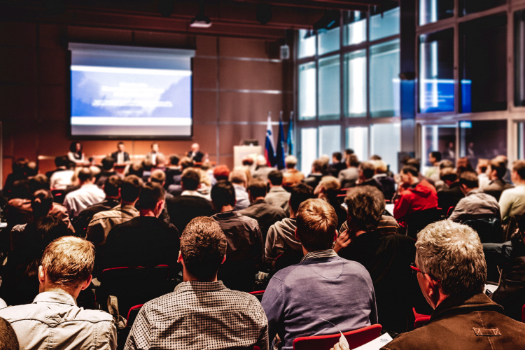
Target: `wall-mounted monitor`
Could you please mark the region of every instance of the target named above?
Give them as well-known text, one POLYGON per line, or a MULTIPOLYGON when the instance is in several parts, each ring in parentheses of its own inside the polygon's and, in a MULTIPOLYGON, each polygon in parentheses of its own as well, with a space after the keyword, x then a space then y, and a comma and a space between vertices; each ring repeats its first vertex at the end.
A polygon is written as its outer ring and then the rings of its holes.
POLYGON ((82 43, 68 43, 71 54, 71 105, 70 128, 71 136, 102 138, 183 138, 192 136, 192 59, 195 50, 90 44, 82 43))

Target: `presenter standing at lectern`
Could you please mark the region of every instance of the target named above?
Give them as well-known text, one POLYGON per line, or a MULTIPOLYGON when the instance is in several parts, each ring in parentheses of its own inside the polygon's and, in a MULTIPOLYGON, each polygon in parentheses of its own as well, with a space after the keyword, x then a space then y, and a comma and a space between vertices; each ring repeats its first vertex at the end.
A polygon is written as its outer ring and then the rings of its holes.
POLYGON ((112 153, 111 156, 114 160, 116 164, 121 165, 119 164, 124 164, 130 161, 129 153, 125 151, 125 146, 123 142, 119 142, 117 145, 118 150, 117 151, 112 153))
POLYGON ((201 163, 204 156, 204 155, 200 150, 199 151, 200 147, 198 143, 194 143, 191 147, 191 151, 189 153, 188 151, 187 157, 191 158, 194 162, 201 163))

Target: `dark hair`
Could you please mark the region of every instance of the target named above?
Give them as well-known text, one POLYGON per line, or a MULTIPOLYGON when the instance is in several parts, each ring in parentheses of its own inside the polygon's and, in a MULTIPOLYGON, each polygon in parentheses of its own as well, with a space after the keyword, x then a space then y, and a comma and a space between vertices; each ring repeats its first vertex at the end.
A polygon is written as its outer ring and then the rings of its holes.
POLYGON ((345 152, 345 154, 349 156, 350 155, 354 154, 354 150, 352 149, 346 149, 345 152))
POLYGON ((217 210, 219 210, 225 206, 229 205, 234 206, 235 204, 235 190, 231 182, 225 180, 221 180, 216 183, 212 188, 211 193, 211 198, 217 210))
POLYGON ((359 166, 359 168, 363 173, 365 179, 369 179, 373 178, 375 171, 375 165, 371 162, 367 162, 362 162, 359 166))
POLYGON ((153 166, 153 162, 149 159, 144 159, 142 162, 142 167, 144 171, 151 171, 151 170, 153 166))
POLYGON ((142 162, 136 162, 132 164, 131 164, 128 171, 128 175, 135 175, 141 178, 143 177, 144 169, 142 162))
POLYGON ((267 193, 267 185, 263 180, 257 179, 253 179, 250 183, 247 189, 247 191, 251 194, 252 198, 254 198, 265 197, 267 193))
POLYGON ((454 168, 454 164, 451 160, 445 159, 446 160, 442 160, 439 166, 440 170, 447 168, 454 168))
POLYGON ((180 163, 179 162, 180 159, 178 155, 174 154, 169 157, 170 161, 170 164, 176 166, 180 163))
POLYGON ((28 160, 24 158, 18 158, 17 160, 12 163, 12 172, 16 174, 25 174, 26 170, 26 165, 27 167, 28 160))
POLYGON ((107 197, 117 197, 119 193, 119 189, 121 185, 122 180, 121 179, 118 175, 110 175, 112 176, 108 177, 104 184, 104 191, 107 197))
POLYGON ((385 208, 385 202, 383 193, 376 188, 371 186, 364 186, 360 187, 355 187, 349 191, 345 199, 348 210, 348 217, 351 222, 357 226, 360 230, 364 230, 368 232, 375 230, 378 226, 385 208))
POLYGON ((9 322, 2 318, 0 318, 0 350, 19 350, 20 346, 15 332, 13 328, 9 322))
POLYGON ((408 159, 406 163, 407 166, 411 166, 415 168, 419 175, 420 169, 420 165, 421 167, 420 161, 418 159, 410 158, 412 159, 408 159))
POLYGON ((323 162, 321 160, 317 159, 312 163, 312 167, 315 172, 322 172, 323 170, 323 162))
POLYGON ((117 146, 122 145, 124 145, 124 142, 121 141, 117 143, 117 146))
POLYGON ((373 161, 378 160, 382 160, 382 157, 378 155, 372 155, 370 158, 370 160, 375 160, 373 161))
POLYGON ((148 209, 153 210, 156 206, 158 202, 165 199, 165 193, 164 188, 160 185, 156 183, 150 183, 143 184, 143 186, 140 192, 139 199, 138 207, 141 209, 148 209))
POLYGON ((67 156, 56 156, 54 162, 56 167, 59 168, 57 167, 67 166, 68 162, 68 160, 67 156))
POLYGON ((342 156, 341 152, 334 152, 332 155, 332 157, 336 159, 336 160, 340 162, 342 160, 342 156))
POLYGON ((50 191, 42 189, 34 192, 33 197, 31 202, 31 206, 34 218, 42 217, 48 214, 52 207, 53 203, 53 197, 50 191))
POLYGON ((30 161, 32 162, 28 162, 26 166, 26 176, 30 177, 34 176, 38 174, 38 166, 36 162, 30 161))
POLYGON ((102 165, 102 169, 107 171, 112 169, 114 165, 115 161, 113 157, 108 156, 101 160, 102 165))
POLYGON ((437 151, 434 151, 430 153, 432 157, 436 159, 437 162, 440 162, 442 158, 441 152, 437 151))
POLYGON ((187 157, 184 157, 180 162, 182 169, 185 169, 190 168, 194 166, 194 162, 191 158, 187 157))
POLYGON ((506 172, 506 167, 504 162, 499 160, 500 159, 494 158, 496 159, 492 159, 490 162, 491 171, 496 171, 496 176, 500 179, 501 179, 505 176, 506 172))
POLYGON ((268 175, 268 179, 273 186, 281 186, 283 182, 283 173, 277 170, 272 170, 268 175))
POLYGON ((184 188, 184 189, 192 191, 194 191, 198 189, 200 182, 200 175, 198 171, 192 168, 188 168, 183 171, 183 173, 181 179, 182 184, 184 188))
POLYGON ((83 167, 79 172, 78 174, 78 178, 80 182, 84 182, 93 178, 93 174, 90 168, 86 167, 83 167))
POLYGON ((358 158, 357 155, 353 154, 349 156, 349 165, 353 167, 358 167, 360 163, 358 158))
POLYGON ((290 199, 290 206, 293 211, 297 213, 299 206, 306 200, 314 198, 313 192, 313 188, 303 183, 299 183, 293 186, 292 186, 290 190, 291 194, 290 199))
POLYGON ((253 158, 249 157, 242 159, 242 164, 245 166, 249 166, 253 165, 254 161, 253 158))
POLYGON ((71 142, 71 143, 69 148, 70 152, 80 154, 82 153, 83 148, 81 143, 76 141, 71 142), (76 149, 76 145, 79 144, 80 144, 80 149, 77 153, 76 149))
POLYGON ((321 199, 308 199, 299 206, 296 220, 297 226, 297 236, 306 250, 310 251, 323 250, 332 248, 334 240, 334 236, 337 228, 338 218, 334 208, 327 202, 321 199))
POLYGON ((417 169, 415 167, 408 165, 406 165, 402 167, 401 171, 403 174, 407 174, 409 173, 413 175, 414 177, 418 177, 419 173, 417 169))
POLYGON ((192 276, 202 280, 210 280, 215 276, 224 258, 227 248, 227 242, 224 234, 217 221, 208 217, 197 217, 189 222, 182 234, 180 248, 185 267, 192 276))
POLYGON ((513 163, 513 171, 517 172, 518 175, 522 180, 525 179, 525 161, 523 160, 519 160, 513 163))
POLYGON ((28 184, 30 193, 33 193, 38 190, 45 189, 43 190, 48 190, 50 189, 50 185, 46 176, 42 174, 39 174, 35 176, 31 178, 30 177, 28 184))
POLYGON ((475 172, 465 171, 460 175, 459 179, 459 183, 462 185, 466 185, 465 186, 470 189, 477 188, 479 187, 479 182, 477 174, 475 172))
POLYGON ((129 203, 134 202, 138 198, 141 191, 143 185, 143 181, 138 176, 134 175, 129 175, 120 183, 120 188, 121 198, 123 202, 127 202, 129 203))
MULTIPOLYGON (((472 166, 469 159, 465 157, 458 159, 456 169, 458 174, 460 174, 465 171, 475 172, 475 170, 472 166)), ((505 171, 506 171, 505 165, 504 167, 505 171)))
POLYGON ((451 168, 446 168, 441 170, 440 171, 440 179, 443 181, 447 181, 454 182, 457 180, 458 176, 458 175, 455 169, 451 168))
POLYGON ((153 182, 158 183, 162 185, 165 181, 166 179, 166 175, 164 171, 160 169, 155 169, 151 174, 149 178, 150 181, 153 182))

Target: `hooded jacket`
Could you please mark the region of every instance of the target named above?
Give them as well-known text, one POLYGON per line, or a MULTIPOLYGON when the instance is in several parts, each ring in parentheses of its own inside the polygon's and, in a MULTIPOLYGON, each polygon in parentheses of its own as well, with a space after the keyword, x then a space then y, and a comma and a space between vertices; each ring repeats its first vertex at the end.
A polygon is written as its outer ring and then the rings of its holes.
POLYGON ((287 253, 299 252, 302 253, 302 245, 295 237, 296 219, 286 218, 276 223, 269 228, 265 245, 265 258, 267 263, 272 263, 279 255, 287 253))
POLYGON ((425 179, 411 186, 400 194, 400 198, 395 202, 394 211, 394 216, 398 221, 405 221, 413 212, 437 208, 438 206, 438 200, 436 191, 425 179))

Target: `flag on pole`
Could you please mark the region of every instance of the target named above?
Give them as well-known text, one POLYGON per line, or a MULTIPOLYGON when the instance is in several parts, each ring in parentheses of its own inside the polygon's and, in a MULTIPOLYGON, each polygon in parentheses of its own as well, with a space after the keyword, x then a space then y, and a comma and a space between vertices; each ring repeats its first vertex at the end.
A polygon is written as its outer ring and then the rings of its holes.
POLYGON ((271 112, 268 112, 268 119, 266 136, 265 151, 265 157, 267 161, 267 165, 272 168, 275 164, 275 151, 273 134, 271 120, 271 112))
POLYGON ((294 142, 293 137, 293 111, 291 111, 290 114, 289 126, 288 130, 287 141, 287 147, 288 155, 293 155, 294 142))
POLYGON ((279 170, 284 169, 285 165, 285 144, 284 133, 282 117, 282 111, 280 112, 279 125, 278 140, 276 156, 276 163, 279 170))

